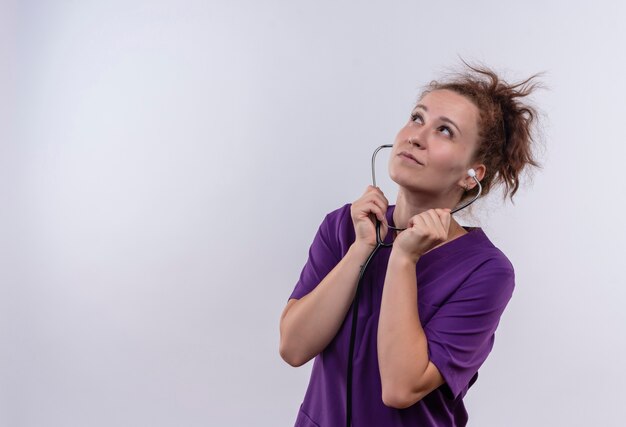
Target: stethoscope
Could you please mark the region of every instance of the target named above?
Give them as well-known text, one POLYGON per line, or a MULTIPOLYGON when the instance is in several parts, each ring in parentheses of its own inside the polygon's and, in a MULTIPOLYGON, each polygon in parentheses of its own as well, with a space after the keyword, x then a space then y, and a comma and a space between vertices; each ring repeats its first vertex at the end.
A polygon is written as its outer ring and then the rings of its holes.
MULTIPOLYGON (((347 378, 347 394, 346 402, 347 410, 346 415, 347 417, 346 426, 351 427, 352 403, 352 367, 358 312, 358 305, 360 294, 361 284, 361 280, 369 263, 379 248, 384 247, 392 247, 393 243, 384 243, 380 234, 381 221, 376 217, 376 227, 377 245, 370 254, 361 268, 357 284, 356 294, 352 304, 353 309, 352 324, 348 359, 347 378)), ((468 175, 474 179, 478 186, 478 192, 474 198, 468 202, 454 209, 449 213, 453 214, 475 202, 480 197, 482 190, 482 186, 480 182, 476 177, 476 172, 472 169, 468 169, 468 175)), ((373 186, 376 187, 375 168, 375 161, 377 153, 384 148, 392 148, 393 144, 388 144, 379 146, 374 152, 372 158, 372 178, 373 186)), ((398 231, 403 231, 407 228, 399 228, 389 225, 388 228, 398 231)))

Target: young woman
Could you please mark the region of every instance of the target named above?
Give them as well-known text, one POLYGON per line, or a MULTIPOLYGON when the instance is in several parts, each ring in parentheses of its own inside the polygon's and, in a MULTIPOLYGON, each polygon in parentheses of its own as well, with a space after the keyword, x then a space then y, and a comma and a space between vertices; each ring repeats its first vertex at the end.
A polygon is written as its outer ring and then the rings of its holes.
POLYGON ((315 357, 308 389, 296 419, 296 427, 379 426, 466 426, 468 418, 462 399, 478 376, 478 371, 492 349, 499 320, 512 295, 515 284, 514 268, 504 253, 492 243, 481 228, 462 226, 449 214, 453 208, 476 196, 478 179, 486 196, 493 184, 503 184, 511 200, 518 189, 520 172, 527 166, 540 167, 532 153, 535 110, 520 100, 535 89, 534 76, 513 86, 501 80, 492 70, 467 65, 468 70, 445 82, 432 82, 420 97, 404 127, 397 134, 388 164, 390 177, 399 186, 396 204, 391 206, 379 187, 368 186, 361 198, 328 214, 321 224, 310 249, 308 259, 280 320, 280 356, 290 365, 299 367, 315 357), (369 263, 361 279, 358 302, 354 304, 361 268, 377 245, 375 222, 379 220, 382 239, 393 246, 379 250, 369 263), (355 332, 351 338, 352 314, 358 314, 355 332))

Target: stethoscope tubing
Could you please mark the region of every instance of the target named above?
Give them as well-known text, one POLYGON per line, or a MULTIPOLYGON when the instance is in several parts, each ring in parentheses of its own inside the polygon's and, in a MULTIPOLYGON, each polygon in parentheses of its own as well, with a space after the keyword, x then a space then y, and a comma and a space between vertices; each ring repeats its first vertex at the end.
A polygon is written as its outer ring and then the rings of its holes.
MULTIPOLYGON (((475 202, 480 196, 482 192, 482 186, 480 182, 476 177, 477 176, 472 176, 478 186, 478 191, 474 198, 471 200, 452 210, 451 210, 450 214, 453 214, 465 208, 475 202)), ((374 152, 372 156, 372 182, 374 187, 376 187, 375 166, 376 155, 381 149, 386 148, 392 148, 394 144, 386 144, 378 147, 374 152)), ((380 235, 380 228, 381 224, 379 219, 376 217, 377 240, 377 244, 387 247, 391 247, 393 243, 384 243, 380 235)), ((400 231, 403 231, 407 228, 399 228, 389 225, 389 229, 400 231)))

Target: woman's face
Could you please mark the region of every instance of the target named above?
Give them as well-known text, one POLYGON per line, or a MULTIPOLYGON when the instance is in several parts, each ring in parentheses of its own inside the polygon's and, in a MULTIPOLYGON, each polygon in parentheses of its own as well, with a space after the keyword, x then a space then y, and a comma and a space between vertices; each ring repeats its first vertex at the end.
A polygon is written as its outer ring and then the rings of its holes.
POLYGON ((479 113, 478 109, 470 100, 455 92, 448 90, 436 90, 425 95, 414 108, 407 123, 399 132, 396 137, 389 162, 389 173, 392 180, 410 192, 424 193, 429 198, 442 199, 453 204, 459 199, 463 182, 474 183, 468 178, 467 171, 472 166, 470 160, 477 147, 479 113), (410 159, 412 155, 416 160, 410 159))

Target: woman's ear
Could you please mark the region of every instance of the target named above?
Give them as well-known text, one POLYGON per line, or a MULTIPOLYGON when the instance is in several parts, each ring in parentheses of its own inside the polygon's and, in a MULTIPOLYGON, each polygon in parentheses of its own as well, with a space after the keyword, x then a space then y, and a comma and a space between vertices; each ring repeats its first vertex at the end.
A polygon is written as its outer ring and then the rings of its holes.
MULTIPOLYGON (((477 185, 474 179, 468 175, 467 175, 461 180, 460 185, 461 187, 465 188, 466 192, 472 189, 477 185)), ((472 166, 476 175, 476 179, 480 181, 482 180, 486 173, 486 166, 483 164, 477 164, 472 166)))
MULTIPOLYGON (((476 178, 480 181, 483 179, 486 173, 486 166, 483 164, 478 164, 474 166, 473 167, 473 168, 476 174, 476 178)), ((475 184, 474 180, 472 178, 471 182, 475 184)))

